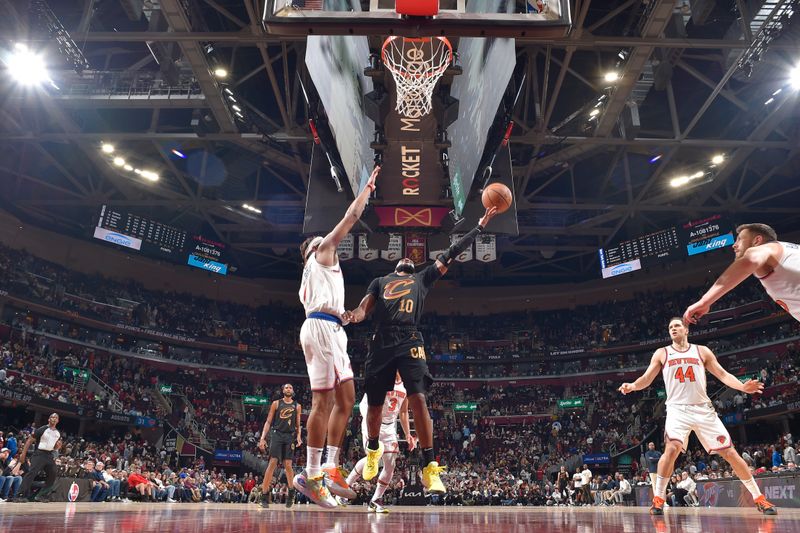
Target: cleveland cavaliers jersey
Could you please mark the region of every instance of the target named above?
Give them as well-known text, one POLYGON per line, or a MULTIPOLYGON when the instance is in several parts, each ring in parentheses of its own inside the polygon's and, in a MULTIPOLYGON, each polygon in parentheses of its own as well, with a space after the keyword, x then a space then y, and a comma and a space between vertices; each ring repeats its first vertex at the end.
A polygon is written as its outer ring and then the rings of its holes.
POLYGON ((759 279, 766 291, 773 300, 800 322, 800 246, 794 243, 780 242, 783 248, 783 254, 779 263, 771 273, 759 279))
MULTIPOLYGON (((382 424, 394 426, 397 420, 404 400, 406 399, 407 393, 402 381, 399 383, 395 383, 393 390, 386 393, 385 399, 382 412, 382 424)), ((367 395, 365 394, 359 406, 362 417, 362 426, 366 428, 366 421, 368 406, 367 395)))
POLYGON ((296 433, 297 402, 293 400, 287 403, 283 398, 278 401, 276 413, 276 419, 273 424, 273 430, 285 433, 296 433))
POLYGON ((338 261, 333 267, 328 267, 316 262, 315 253, 307 261, 303 271, 299 293, 300 300, 304 307, 306 315, 315 312, 321 312, 340 317, 344 311, 344 283, 340 265, 338 261))
POLYGON ((666 405, 694 405, 711 403, 706 391, 706 371, 697 346, 691 343, 685 352, 678 351, 672 345, 665 347, 666 357, 662 371, 663 378, 666 390, 666 405))

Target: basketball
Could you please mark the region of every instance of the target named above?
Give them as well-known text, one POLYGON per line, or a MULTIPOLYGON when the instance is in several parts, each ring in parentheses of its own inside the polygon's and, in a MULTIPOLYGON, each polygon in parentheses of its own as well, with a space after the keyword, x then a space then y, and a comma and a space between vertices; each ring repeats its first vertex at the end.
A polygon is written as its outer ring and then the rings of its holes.
POLYGON ((512 194, 509 188, 503 184, 499 183, 491 183, 482 191, 482 203, 485 208, 496 207, 498 213, 502 213, 506 211, 510 208, 513 199, 512 194))

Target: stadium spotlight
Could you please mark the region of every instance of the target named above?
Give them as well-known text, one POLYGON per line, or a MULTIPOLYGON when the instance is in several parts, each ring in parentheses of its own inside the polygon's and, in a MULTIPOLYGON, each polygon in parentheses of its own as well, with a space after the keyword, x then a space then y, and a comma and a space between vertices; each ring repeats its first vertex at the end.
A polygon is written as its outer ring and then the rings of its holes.
POLYGON ((611 83, 615 82, 619 80, 619 76, 618 72, 614 71, 610 71, 604 74, 604 80, 611 83))
POLYGON ((596 117, 600 112, 600 110, 596 108, 589 113, 590 118, 591 117, 596 117))
POLYGON ((222 79, 226 78, 228 75, 228 71, 224 68, 220 67, 216 67, 213 72, 216 77, 222 79))
POLYGON ((679 177, 674 178, 670 181, 670 185, 673 187, 680 187, 689 183, 690 179, 689 176, 681 176, 679 177))
POLYGON ((133 166, 129 164, 126 164, 123 166, 124 170, 129 171, 133 171, 134 169, 134 167, 133 166))
POLYGON ((45 82, 53 83, 48 74, 43 58, 29 49, 24 43, 16 43, 13 50, 6 63, 7 67, 12 78, 24 86, 32 86, 41 84, 45 82))
POLYGON ((147 170, 142 170, 140 174, 141 174, 141 176, 150 181, 154 182, 159 180, 160 176, 154 172, 147 170))
POLYGON ((125 160, 121 157, 115 157, 113 161, 114 165, 120 167, 124 167, 126 164, 125 160))
POLYGON ((793 89, 800 90, 800 65, 793 68, 790 72, 789 81, 793 89))
POLYGON ((725 159, 724 155, 722 154, 717 154, 712 157, 711 161, 713 165, 719 165, 723 163, 725 159))
POLYGON ((115 150, 115 146, 109 143, 102 143, 101 148, 102 152, 106 154, 112 154, 115 150))

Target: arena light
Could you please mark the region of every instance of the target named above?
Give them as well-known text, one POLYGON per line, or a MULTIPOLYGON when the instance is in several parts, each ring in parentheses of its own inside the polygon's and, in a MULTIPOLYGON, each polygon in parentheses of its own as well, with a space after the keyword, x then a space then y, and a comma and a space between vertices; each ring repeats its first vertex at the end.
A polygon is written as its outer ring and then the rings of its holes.
POLYGON ((596 117, 598 114, 599 116, 600 110, 596 108, 595 108, 589 114, 590 117, 596 117))
POLYGON ((185 159, 186 159, 186 155, 184 154, 180 151, 176 149, 172 149, 171 152, 171 153, 180 158, 185 159))
POLYGON ((669 182, 671 186, 676 188, 688 184, 690 180, 690 176, 682 176, 674 178, 669 182))
POLYGON ((114 165, 120 167, 124 167, 126 164, 125 160, 121 157, 115 157, 113 161, 114 165))
POLYGON ((159 180, 160 176, 156 173, 152 171, 146 170, 142 170, 140 173, 141 176, 150 181, 154 182, 159 180))
POLYGON ((650 165, 651 164, 653 164, 659 161, 663 156, 663 154, 658 154, 654 156, 649 160, 650 165))
POLYGON ((106 154, 112 154, 115 150, 115 146, 109 143, 103 143, 101 146, 101 151, 106 154))
POLYGON ((235 104, 230 107, 235 111, 240 112, 241 112, 241 108, 237 105, 235 104))
POLYGON ((789 81, 792 88, 796 90, 800 90, 800 65, 793 68, 790 72, 789 81))
POLYGON ((611 83, 615 82, 619 80, 619 76, 618 72, 614 71, 610 71, 604 74, 604 80, 611 83))
POLYGON ((246 203, 242 205, 242 208, 257 214, 261 214, 262 212, 261 210, 246 203))
POLYGON ((42 84, 45 82, 52 82, 47 71, 44 60, 41 55, 35 53, 22 43, 16 43, 13 51, 9 56, 6 64, 11 77, 20 84, 26 86, 33 86, 42 84))
POLYGON ((224 68, 220 67, 216 67, 213 72, 216 77, 222 79, 226 78, 228 75, 228 71, 224 68))
POLYGON ((133 166, 129 164, 126 164, 123 166, 124 170, 129 171, 133 171, 134 169, 134 167, 133 166))
POLYGON ((719 165, 723 163, 726 157, 722 154, 717 154, 712 157, 711 162, 714 165, 719 165))

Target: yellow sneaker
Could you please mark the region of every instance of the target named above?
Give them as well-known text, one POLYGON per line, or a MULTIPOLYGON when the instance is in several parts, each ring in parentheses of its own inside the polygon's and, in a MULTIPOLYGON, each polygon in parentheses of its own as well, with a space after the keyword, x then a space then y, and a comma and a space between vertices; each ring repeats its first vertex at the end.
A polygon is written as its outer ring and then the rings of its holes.
POLYGON ((362 478, 367 481, 371 480, 377 476, 379 469, 379 463, 384 451, 384 446, 382 442, 379 442, 379 446, 377 450, 372 450, 367 447, 366 463, 363 469, 362 478))
POLYGON ((440 477, 440 472, 444 471, 446 467, 440 467, 436 461, 432 461, 422 469, 422 484, 429 492, 436 493, 445 493, 446 489, 440 477))

